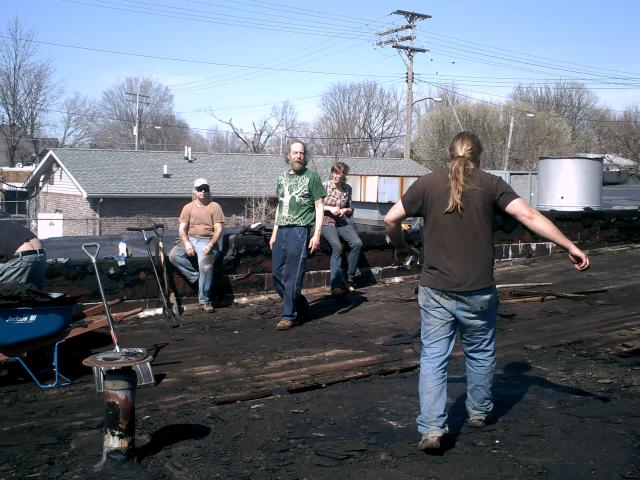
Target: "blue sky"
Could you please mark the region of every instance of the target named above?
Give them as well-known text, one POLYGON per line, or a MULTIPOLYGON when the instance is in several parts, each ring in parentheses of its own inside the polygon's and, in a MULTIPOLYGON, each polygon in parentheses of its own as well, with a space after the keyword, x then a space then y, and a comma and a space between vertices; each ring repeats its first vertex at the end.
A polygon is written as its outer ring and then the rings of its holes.
POLYGON ((175 98, 175 111, 193 127, 201 130, 217 123, 207 110, 244 127, 268 114, 272 106, 289 99, 296 107, 301 120, 313 120, 321 94, 334 83, 370 80, 405 91, 405 64, 395 49, 375 47, 376 33, 404 24, 404 18, 390 13, 399 9, 429 14, 433 18, 418 22, 416 45, 430 50, 415 56, 415 99, 428 94, 432 84, 455 84, 459 92, 473 98, 501 104, 516 83, 537 83, 550 79, 580 80, 593 90, 604 105, 617 111, 640 102, 640 59, 637 22, 640 17, 640 2, 633 0, 594 1, 590 0, 537 0, 533 2, 486 0, 468 0, 427 2, 414 0, 384 1, 380 0, 311 2, 282 0, 267 1, 255 0, 1 0, 0 22, 3 30, 8 20, 17 15, 25 27, 36 31, 41 56, 50 58, 68 94, 76 90, 97 100, 103 90, 128 76, 149 76, 172 88, 175 98))

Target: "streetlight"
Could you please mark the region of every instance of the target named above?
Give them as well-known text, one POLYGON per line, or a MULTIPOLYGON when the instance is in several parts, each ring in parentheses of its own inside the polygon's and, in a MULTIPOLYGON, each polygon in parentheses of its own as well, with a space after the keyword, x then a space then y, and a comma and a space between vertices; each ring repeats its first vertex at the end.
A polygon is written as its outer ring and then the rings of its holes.
MULTIPOLYGON (((450 107, 453 113, 455 119, 459 126, 461 132, 464 130, 462 126, 456 111, 453 105, 449 96, 446 96, 447 100, 450 107)), ((422 99, 417 100, 412 104, 414 105, 419 102, 425 100, 432 100, 436 102, 442 102, 442 98, 440 97, 427 97, 422 99)))
POLYGON ((426 97, 413 101, 412 106, 412 108, 416 104, 420 102, 428 100, 432 100, 439 103, 440 101, 441 103, 442 99, 441 97, 426 97))
MULTIPOLYGON (((510 119, 510 123, 508 135, 507 142, 505 150, 503 170, 507 171, 509 160, 509 154, 512 137, 514 127, 515 117, 516 112, 512 110, 510 119)), ((525 116, 529 118, 535 117, 535 113, 529 112, 525 112, 525 116)))

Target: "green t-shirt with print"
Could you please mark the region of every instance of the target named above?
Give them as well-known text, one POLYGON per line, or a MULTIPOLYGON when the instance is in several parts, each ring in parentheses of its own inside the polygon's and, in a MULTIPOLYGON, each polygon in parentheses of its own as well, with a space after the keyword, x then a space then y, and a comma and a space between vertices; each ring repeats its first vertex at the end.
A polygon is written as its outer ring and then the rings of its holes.
POLYGON ((279 176, 276 192, 278 199, 278 206, 276 212, 275 223, 280 226, 312 226, 315 222, 315 201, 326 196, 326 192, 323 186, 319 175, 314 171, 306 169, 300 174, 293 173, 289 168, 279 176))

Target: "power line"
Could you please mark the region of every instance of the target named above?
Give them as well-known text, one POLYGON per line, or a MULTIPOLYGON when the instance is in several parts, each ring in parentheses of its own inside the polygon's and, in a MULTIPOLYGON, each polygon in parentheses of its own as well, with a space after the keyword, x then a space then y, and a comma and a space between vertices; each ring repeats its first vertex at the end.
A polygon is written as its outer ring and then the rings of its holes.
MULTIPOLYGON (((254 80, 258 78, 262 78, 277 72, 273 71, 267 72, 252 73, 248 67, 240 70, 245 72, 245 74, 238 77, 234 77, 238 72, 231 72, 221 76, 222 78, 215 82, 190 88, 177 89, 177 93, 193 92, 197 91, 206 90, 213 88, 217 88, 232 84, 237 84, 240 82, 248 80, 254 80)), ((293 63, 297 65, 302 65, 316 61, 327 56, 353 48, 362 44, 358 44, 325 54, 327 55, 319 57, 310 57, 309 55, 305 55, 305 61, 296 60, 295 54, 293 60, 289 54, 289 60, 276 65, 277 67, 293 63)))
MULTIPOLYGON (((548 61, 554 63, 559 63, 565 65, 571 65, 591 69, 594 67, 583 64, 562 60, 525 53, 493 46, 486 44, 476 42, 472 42, 461 39, 458 38, 432 32, 427 32, 424 36, 437 37, 442 37, 442 38, 454 40, 454 44, 461 44, 465 48, 464 46, 469 45, 483 47, 492 50, 501 51, 517 55, 548 61)), ((640 74, 611 69, 598 68, 597 71, 609 71, 615 73, 631 75, 637 78, 640 74)))
MULTIPOLYGON (((154 10, 147 7, 131 7, 129 3, 119 6, 115 5, 111 6, 103 4, 108 3, 114 4, 115 2, 104 1, 101 3, 92 3, 86 0, 60 0, 64 2, 132 13, 191 21, 210 24, 224 25, 233 27, 248 28, 270 31, 275 31, 291 33, 291 28, 280 21, 276 21, 270 22, 252 18, 216 13, 214 17, 203 16, 193 13, 189 13, 171 12, 171 10, 154 10), (228 18, 228 20, 221 20, 218 18, 228 18)), ((332 26, 323 26, 316 23, 303 24, 305 35, 341 38, 359 39, 363 38, 361 34, 356 33, 351 29, 332 26)), ((175 10, 174 6, 169 8, 175 10)), ((168 7, 161 6, 163 9, 168 7)))
MULTIPOLYGON (((357 77, 369 77, 392 78, 397 75, 381 75, 356 73, 334 72, 307 70, 301 70, 285 68, 265 67, 261 66, 237 64, 192 59, 188 59, 175 57, 166 57, 158 55, 145 54, 97 48, 43 41, 31 40, 31 42, 46 45, 94 52, 137 57, 158 60, 164 60, 184 63, 199 64, 238 68, 243 68, 267 71, 274 71, 320 75, 350 76, 357 77)), ((13 39, 10 36, 0 35, 0 38, 13 39)))
MULTIPOLYGON (((478 53, 460 48, 444 47, 443 51, 453 50, 455 54, 460 58, 482 63, 510 68, 535 72, 540 72, 540 70, 533 69, 532 67, 544 68, 553 72, 558 75, 564 73, 568 73, 582 75, 589 75, 593 78, 620 81, 629 81, 640 86, 640 78, 636 77, 626 77, 614 76, 558 66, 552 64, 550 65, 514 58, 500 56, 482 52, 478 53), (496 60, 511 62, 507 64, 494 61, 496 60)), ((434 51, 432 46, 430 51, 434 51)))

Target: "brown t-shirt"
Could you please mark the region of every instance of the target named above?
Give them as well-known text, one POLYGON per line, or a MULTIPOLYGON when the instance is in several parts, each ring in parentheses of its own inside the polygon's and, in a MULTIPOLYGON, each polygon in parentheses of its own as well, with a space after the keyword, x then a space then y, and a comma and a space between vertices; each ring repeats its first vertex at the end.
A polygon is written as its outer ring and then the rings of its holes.
POLYGON ((426 175, 417 180, 402 197, 402 204, 408 216, 424 217, 424 264, 421 277, 421 285, 440 290, 462 292, 477 290, 491 286, 494 282, 493 272, 494 254, 493 232, 495 215, 498 209, 503 211, 511 202, 519 197, 508 184, 498 177, 473 168, 468 175, 468 186, 462 194, 463 211, 444 214, 449 198, 448 172, 441 171, 426 175))
POLYGON ((193 201, 183 207, 179 219, 179 223, 185 223, 188 225, 187 232, 188 235, 199 237, 213 237, 213 228, 215 223, 224 223, 224 214, 219 204, 215 202, 211 202, 204 206, 199 206, 193 201))

